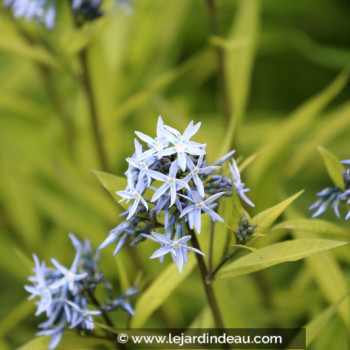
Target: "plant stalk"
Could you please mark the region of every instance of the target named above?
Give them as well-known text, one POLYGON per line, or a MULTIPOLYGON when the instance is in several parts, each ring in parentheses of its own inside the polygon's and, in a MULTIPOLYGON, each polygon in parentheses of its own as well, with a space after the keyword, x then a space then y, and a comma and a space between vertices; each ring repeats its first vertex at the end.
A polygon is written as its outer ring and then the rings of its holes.
MULTIPOLYGON (((93 305, 101 311, 101 315, 103 319, 107 326, 113 329, 115 329, 116 328, 114 324, 106 312, 102 309, 100 304, 99 302, 91 291, 92 290, 86 289, 87 294, 93 305)), ((125 350, 126 348, 124 344, 119 343, 116 334, 112 332, 110 332, 106 329, 104 329, 105 332, 109 339, 115 344, 116 348, 117 348, 121 350, 125 350)))
POLYGON ((103 146, 103 140, 99 123, 96 103, 94 95, 92 88, 92 83, 90 78, 87 57, 87 49, 83 49, 79 55, 81 63, 82 69, 81 83, 86 95, 89 108, 89 114, 93 131, 94 138, 96 150, 98 155, 101 167, 104 171, 108 171, 107 161, 103 146))
MULTIPOLYGON (((229 125, 232 114, 231 106, 227 87, 227 83, 225 63, 225 55, 224 48, 217 46, 215 49, 218 65, 218 78, 220 87, 222 99, 222 106, 227 127, 229 125)), ((216 0, 205 0, 207 5, 208 12, 211 30, 211 34, 216 37, 221 37, 221 31, 217 13, 216 4, 216 0)))
MULTIPOLYGON (((224 328, 224 326, 221 315, 216 298, 214 290, 212 285, 207 283, 207 278, 208 274, 203 257, 203 256, 199 254, 195 254, 201 275, 202 281, 207 299, 212 313, 216 328, 224 328)), ((200 246, 195 233, 193 229, 191 229, 187 226, 189 232, 191 236, 191 240, 193 247, 200 250, 200 246)))

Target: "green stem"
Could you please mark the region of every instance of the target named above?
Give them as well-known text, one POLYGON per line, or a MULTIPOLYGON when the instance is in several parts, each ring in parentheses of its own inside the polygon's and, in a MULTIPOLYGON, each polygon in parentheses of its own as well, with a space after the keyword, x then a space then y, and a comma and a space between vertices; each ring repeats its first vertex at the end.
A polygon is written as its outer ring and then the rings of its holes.
MULTIPOLYGON (((231 106, 230 102, 229 95, 227 88, 227 83, 225 63, 225 55, 224 48, 217 46, 215 49, 218 65, 218 76, 222 99, 222 106, 227 127, 229 125, 232 114, 231 106)), ((208 11, 211 30, 212 35, 216 37, 221 37, 221 31, 217 14, 216 7, 216 0, 206 0, 208 11)))
MULTIPOLYGON (((195 254, 197 259, 197 261, 201 275, 206 297, 212 313, 216 328, 225 328, 223 323, 218 305, 213 287, 207 283, 207 278, 208 274, 203 257, 203 256, 199 254, 195 254)), ((191 236, 191 241, 194 248, 200 250, 199 242, 198 241, 195 232, 187 226, 189 232, 191 236)))
POLYGON ((213 264, 213 259, 214 241, 215 223, 215 221, 210 220, 210 242, 209 247, 208 266, 208 275, 210 275, 212 270, 213 264))
POLYGON ((102 170, 108 171, 107 161, 103 147, 102 136, 98 118, 97 108, 92 87, 91 79, 90 78, 87 57, 87 50, 83 49, 79 55, 81 63, 82 69, 81 82, 86 95, 89 108, 89 114, 91 122, 95 143, 96 149, 99 159, 102 170))
MULTIPOLYGON (((113 329, 115 329, 116 328, 114 324, 107 314, 102 308, 99 302, 94 295, 92 291, 87 288, 86 291, 90 300, 94 306, 100 310, 101 311, 101 315, 103 319, 107 326, 113 329)), ((104 329, 105 332, 108 338, 109 339, 113 342, 118 349, 122 350, 126 349, 124 345, 118 342, 117 334, 113 332, 111 332, 106 329, 104 329)))
POLYGON ((207 281, 209 282, 207 283, 212 283, 214 280, 215 276, 220 269, 224 266, 224 264, 234 257, 237 253, 238 252, 237 250, 229 254, 223 258, 216 268, 210 273, 209 273, 207 281))

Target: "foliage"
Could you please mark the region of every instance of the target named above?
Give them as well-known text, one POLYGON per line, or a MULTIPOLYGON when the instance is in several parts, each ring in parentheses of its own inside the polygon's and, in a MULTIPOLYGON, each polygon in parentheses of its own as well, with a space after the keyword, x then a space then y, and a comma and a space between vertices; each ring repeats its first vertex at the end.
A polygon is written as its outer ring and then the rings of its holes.
MULTIPOLYGON (((87 237, 95 251, 112 229, 123 221, 117 216, 128 208, 115 192, 124 190, 128 181, 123 175, 127 168, 126 157, 132 154, 134 130, 154 136, 158 115, 162 115, 164 123, 183 132, 191 120, 203 122, 195 140, 205 145, 209 165, 233 148, 242 179, 250 189, 249 198, 256 207, 248 206, 234 190, 232 196, 220 199, 217 212, 226 222, 213 225, 208 217, 203 217, 198 243, 205 256, 203 262, 209 284, 215 292, 225 327, 296 327, 306 324, 308 349, 348 348, 350 338, 349 299, 349 243, 348 166, 338 161, 349 159, 349 139, 350 127, 348 69, 349 5, 343 1, 282 2, 275 0, 216 0, 215 14, 208 11, 206 0, 145 0, 132 2, 127 11, 113 0, 104 2, 101 15, 89 20, 81 14, 73 14, 67 2, 58 2, 54 27, 49 30, 39 22, 14 19, 10 8, 0 8, 0 178, 1 182, 0 265, 3 281, 1 285, 0 348, 47 349, 48 338, 34 336, 38 319, 23 287, 32 269, 31 255, 35 252, 44 262, 54 257, 68 267, 74 252, 67 242, 67 233, 72 231, 80 238, 87 237), (311 219, 308 209, 319 190, 336 187, 336 204, 328 192, 318 196, 336 211, 339 205, 340 219, 325 210, 322 219, 311 219)), ((215 323, 201 284, 201 277, 195 255, 191 254, 180 275, 175 264, 156 264, 148 260, 155 246, 147 241, 134 247, 124 246, 115 258, 109 246, 102 251, 101 268, 109 282, 124 291, 137 283, 140 292, 131 302, 136 315, 130 319, 124 314, 111 314, 111 321, 121 327, 213 327, 215 323)), ((96 348, 112 346, 105 339, 80 338, 69 330, 62 340, 62 346, 96 348)), ((230 175, 230 169, 224 164, 221 174, 230 175)))

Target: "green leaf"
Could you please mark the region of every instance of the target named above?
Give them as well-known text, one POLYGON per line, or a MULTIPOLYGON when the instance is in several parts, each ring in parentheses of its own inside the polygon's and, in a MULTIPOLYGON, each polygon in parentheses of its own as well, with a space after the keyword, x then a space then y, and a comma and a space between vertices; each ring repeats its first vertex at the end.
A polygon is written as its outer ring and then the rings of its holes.
POLYGON ((94 170, 92 170, 92 172, 97 178, 106 190, 110 193, 113 198, 122 208, 126 210, 129 206, 124 202, 119 203, 120 197, 114 192, 118 191, 123 190, 126 188, 127 184, 127 179, 123 177, 120 177, 115 175, 100 171, 94 170))
POLYGON ((341 164, 339 159, 332 153, 321 146, 319 146, 318 149, 322 156, 324 162, 326 166, 328 173, 334 184, 340 188, 343 188, 344 184, 342 173, 344 169, 344 168, 341 164))
POLYGON ((287 118, 285 118, 272 129, 266 136, 261 146, 262 147, 270 146, 269 150, 255 161, 253 169, 250 174, 250 182, 256 184, 263 180, 269 170, 270 171, 275 162, 282 159, 285 160, 286 155, 285 153, 286 149, 312 125, 315 119, 320 113, 329 103, 343 88, 348 80, 348 73, 341 73, 328 87, 302 105, 293 113, 287 118))
POLYGON ((10 331, 15 328, 16 325, 21 321, 26 318, 29 314, 33 313, 35 309, 35 305, 32 301, 24 300, 16 305, 1 321, 0 324, 0 338, 2 338, 10 331))
POLYGON ((291 203, 303 193, 303 190, 285 200, 278 204, 260 213, 251 219, 251 225, 257 225, 257 227, 254 232, 257 233, 265 233, 270 227, 273 223, 283 212, 291 203))
POLYGON ((272 266, 291 261, 296 261, 315 254, 346 245, 348 242, 343 242, 320 239, 297 239, 278 243, 265 247, 259 250, 260 257, 255 253, 251 253, 244 256, 229 264, 225 267, 217 274, 218 278, 229 278, 261 270, 272 266))
POLYGON ((140 297, 135 307, 135 315, 132 319, 131 324, 131 328, 138 328, 143 326, 144 324, 157 308, 161 306, 164 302, 186 278, 194 268, 195 264, 195 257, 190 256, 187 263, 184 267, 182 273, 179 273, 176 265, 172 263, 171 265, 167 266, 154 282, 151 285, 140 297))
POLYGON ((45 336, 41 336, 35 338, 18 348, 18 350, 44 350, 48 348, 48 345, 50 338, 45 336))
MULTIPOLYGON (((313 256, 306 259, 306 263, 312 272, 314 278, 325 297, 331 303, 337 302, 344 294, 348 292, 348 288, 347 281, 337 261, 332 254, 326 253, 321 256, 313 256)), ((350 315, 349 311, 350 307, 350 301, 346 300, 339 308, 339 313, 346 326, 350 331, 350 315)))
POLYGON ((302 143, 296 148, 287 165, 285 170, 288 176, 292 177, 299 173, 302 168, 307 165, 309 160, 313 157, 318 145, 325 145, 338 137, 342 134, 344 135, 349 131, 350 121, 349 115, 350 113, 350 103, 346 102, 338 108, 327 115, 326 118, 315 125, 314 129, 302 143))
POLYGON ((332 223, 325 220, 317 219, 296 219, 294 220, 288 220, 276 225, 272 229, 272 231, 279 230, 297 230, 306 231, 319 234, 330 236, 334 238, 338 238, 342 240, 350 241, 350 233, 338 225, 332 223))
POLYGON ((260 0, 239 0, 237 14, 232 23, 233 24, 227 39, 226 50, 226 58, 225 62, 227 73, 228 100, 232 101, 231 110, 233 112, 222 148, 221 154, 228 153, 233 138, 237 137, 237 131, 240 125, 244 115, 249 94, 251 79, 251 75, 256 49, 256 45, 259 26, 260 0))
POLYGON ((333 317, 339 307, 348 296, 350 294, 348 293, 343 297, 338 301, 338 302, 333 305, 332 305, 325 310, 311 321, 304 327, 302 328, 306 328, 306 347, 308 347, 316 337, 322 330, 327 324, 329 320, 333 317))

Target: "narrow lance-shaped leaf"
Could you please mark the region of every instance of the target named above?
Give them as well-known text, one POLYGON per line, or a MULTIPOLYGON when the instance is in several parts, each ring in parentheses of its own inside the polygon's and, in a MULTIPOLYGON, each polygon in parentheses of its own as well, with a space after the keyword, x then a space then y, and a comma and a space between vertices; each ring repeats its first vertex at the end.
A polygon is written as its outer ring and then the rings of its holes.
POLYGON ((228 37, 226 46, 227 50, 225 66, 227 70, 228 84, 227 83, 228 92, 228 98, 231 103, 231 109, 232 113, 230 122, 222 148, 222 154, 225 154, 229 150, 232 139, 237 136, 237 131, 243 118, 249 94, 252 68, 256 49, 256 45, 259 28, 259 24, 260 0, 240 0, 238 3, 238 9, 237 14, 233 21, 233 25, 228 37))
POLYGON ((341 164, 339 159, 332 153, 321 146, 319 146, 318 149, 321 154, 329 175, 332 180, 336 186, 340 187, 338 188, 343 188, 344 184, 342 173, 344 169, 344 168, 341 164))
POLYGON ((256 184, 261 182, 266 174, 274 163, 282 158, 285 159, 285 150, 291 145, 295 139, 299 138, 312 124, 314 120, 329 103, 342 89, 348 80, 348 73, 341 73, 328 87, 302 105, 287 118, 282 121, 267 135, 260 147, 271 146, 267 152, 257 159, 254 165, 253 170, 250 174, 250 182, 256 184))
MULTIPOLYGON (((308 348, 313 341, 317 336, 324 328, 335 314, 337 310, 344 300, 348 297, 349 293, 348 293, 337 302, 329 307, 309 322, 302 328, 306 328, 306 347, 308 348)), ((289 348, 294 348, 298 343, 298 338, 299 334, 297 334, 290 344, 289 348)))
POLYGON ((229 278, 254 272, 276 265, 286 262, 299 260, 303 258, 348 244, 347 242, 336 241, 320 239, 297 239, 278 243, 265 247, 259 250, 259 256, 254 253, 250 253, 232 262, 222 269, 217 275, 218 278, 229 278))
POLYGON ((349 241, 350 239, 350 232, 349 232, 340 226, 325 220, 315 219, 295 219, 293 220, 288 220, 276 225, 272 229, 272 231, 281 230, 296 230, 305 231, 309 232, 328 236, 332 236, 334 238, 349 241))
POLYGON ((252 219, 250 224, 253 225, 257 225, 257 228, 255 229, 255 233, 265 233, 270 227, 273 223, 283 212, 291 203, 303 193, 303 191, 301 191, 290 197, 278 204, 260 213, 254 217, 252 219))
POLYGON ((164 302, 186 278, 194 268, 195 264, 195 260, 193 256, 189 256, 188 262, 185 266, 181 274, 178 273, 177 266, 174 264, 168 265, 158 277, 145 292, 143 292, 135 307, 135 315, 132 319, 131 323, 131 327, 134 328, 142 327, 144 324, 157 308, 161 306, 164 302))
POLYGON ((113 198, 123 209, 127 209, 129 205, 124 202, 118 202, 121 198, 114 192, 119 191, 120 191, 125 189, 127 184, 127 179, 123 177, 120 177, 115 175, 100 171, 94 170, 92 170, 92 172, 97 178, 106 190, 110 193, 113 198))

